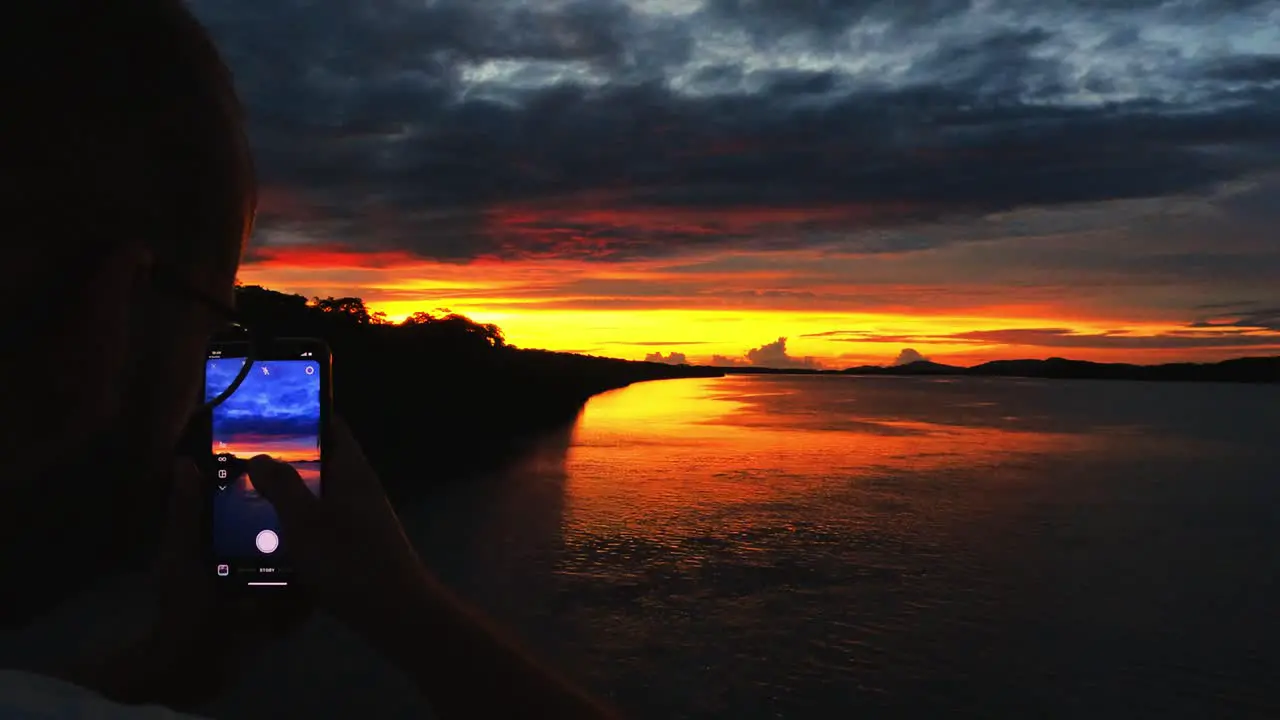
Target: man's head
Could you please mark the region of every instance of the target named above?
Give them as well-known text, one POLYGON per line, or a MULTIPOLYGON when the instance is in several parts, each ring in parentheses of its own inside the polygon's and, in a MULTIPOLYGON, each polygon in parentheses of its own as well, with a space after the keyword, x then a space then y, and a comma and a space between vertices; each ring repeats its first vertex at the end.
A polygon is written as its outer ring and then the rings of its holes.
MULTIPOLYGON (((48 523, 59 513, 74 515, 104 478, 80 477, 89 453, 114 448, 98 465, 128 459, 140 488, 117 488, 113 498, 146 494, 141 481, 151 467, 165 461, 195 404, 205 343, 222 319, 212 305, 161 290, 161 285, 185 287, 230 306, 238 261, 251 226, 255 202, 252 167, 230 76, 208 36, 178 0, 132 0, 124 4, 80 0, 40 0, 4 24, 0 32, 0 88, 6 104, 0 123, 0 197, 4 218, 0 292, 6 311, 0 315, 0 425, 0 513, 48 523), (60 484, 57 507, 39 507, 55 477, 60 484)), ((0 536, 0 558, 16 540, 13 523, 0 536)))

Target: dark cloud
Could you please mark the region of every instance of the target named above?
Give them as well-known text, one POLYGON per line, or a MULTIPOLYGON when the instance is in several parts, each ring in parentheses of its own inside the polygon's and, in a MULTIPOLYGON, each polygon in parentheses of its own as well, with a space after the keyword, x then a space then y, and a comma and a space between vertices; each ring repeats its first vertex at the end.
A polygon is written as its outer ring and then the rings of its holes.
MULTIPOLYGON (((1196 323, 1192 327, 1203 328, 1234 328, 1264 330, 1280 332, 1280 307, 1240 310, 1231 314, 1230 318, 1201 321, 1196 323)), ((1218 308, 1224 310, 1231 308, 1218 308)))
POLYGON ((1206 303, 1197 305, 1192 309, 1203 311, 1247 310, 1261 304, 1257 301, 1231 301, 1229 302, 1222 302, 1206 303))
POLYGON ((839 74, 832 72, 795 70, 755 72, 750 77, 758 79, 769 94, 779 96, 822 94, 829 93, 836 89, 840 79, 839 74))
POLYGON ((851 27, 865 21, 885 23, 893 27, 906 27, 933 23, 963 12, 972 6, 972 0, 919 0, 909 3, 892 0, 708 0, 705 7, 707 14, 739 25, 751 31, 757 41, 768 42, 787 35, 806 34, 821 37, 837 36, 851 27))
POLYGON ((646 355, 645 360, 647 362, 663 363, 673 365, 681 365, 688 364, 688 358, 684 353, 676 352, 671 352, 664 356, 663 352, 654 352, 646 355))
POLYGON ((1053 59, 1037 55, 1036 51, 1054 38, 1054 34, 1043 28, 1033 27, 988 35, 971 42, 941 46, 914 66, 914 71, 929 82, 940 83, 950 88, 962 88, 979 98, 993 97, 1008 100, 1061 92, 1065 89, 1064 66, 1053 59))
MULTIPOLYGON (((1261 347, 1280 348, 1280 307, 1236 315, 1232 320, 1198 322, 1188 325, 1186 329, 1151 335, 1136 335, 1124 330, 1117 330, 1093 333, 1079 333, 1067 328, 1015 328, 975 331, 947 334, 890 335, 856 330, 840 330, 811 334, 804 337, 819 337, 838 342, 875 343, 925 343, 988 345, 1010 345, 1053 348, 1160 350, 1165 349, 1197 349, 1261 347)), ((913 349, 901 351, 895 364, 900 364, 905 358, 926 359, 913 349)))
POLYGON ((433 55, 442 54, 455 61, 486 59, 557 60, 587 59, 614 62, 626 52, 626 37, 631 12, 625 3, 602 0, 581 0, 539 8, 505 0, 438 0, 434 2, 406 2, 402 0, 369 0, 355 5, 334 0, 283 0, 269 4, 194 0, 188 3, 207 26, 221 37, 225 51, 238 63, 266 62, 263 51, 274 50, 287 69, 300 67, 361 80, 379 72, 417 70, 435 66, 433 55))
POLYGON ((225 418, 215 423, 215 434, 229 439, 241 436, 246 436, 262 439, 268 438, 297 439, 309 440, 314 443, 318 428, 318 422, 315 418, 297 417, 288 417, 276 419, 251 416, 225 418))
POLYGON ((1078 334, 1068 329, 1056 328, 1039 329, 1014 329, 968 332, 947 336, 947 339, 1027 346, 1066 348, 1168 349, 1191 348, 1223 348, 1249 346, 1280 346, 1280 335, 1249 335, 1241 333, 1172 333, 1149 336, 1134 336, 1118 332, 1091 334, 1078 334))
POLYGON ((1280 81, 1280 54, 1276 55, 1258 55, 1229 58, 1213 63, 1208 69, 1206 74, 1213 79, 1246 82, 1273 82, 1280 81))
POLYGON ((1111 260, 1110 265, 1119 271, 1123 271, 1132 278, 1155 277, 1178 283, 1189 282, 1222 282, 1265 285, 1280 276, 1280 252, 1269 252, 1265 250, 1251 253, 1235 252, 1206 252, 1165 253, 1120 260, 1111 260))
POLYGON ((1022 328, 987 330, 935 335, 878 335, 856 331, 834 331, 820 335, 836 341, 899 343, 903 342, 990 345, 995 344, 1054 348, 1131 349, 1137 350, 1250 347, 1280 347, 1280 334, 1260 334, 1250 331, 1268 328, 1256 326, 1240 326, 1232 324, 1197 324, 1190 327, 1198 329, 1151 335, 1134 335, 1121 330, 1098 333, 1079 333, 1066 328, 1022 328), (1206 333, 1200 328, 1240 328, 1206 333))
MULTIPOLYGON (((1280 90, 1273 85, 1273 56, 1199 56, 1163 49, 1123 13, 1166 11, 1159 2, 1008 5, 1009 20, 998 25, 963 0, 909 3, 874 0, 712 0, 703 11, 681 16, 639 11, 622 0, 535 4, 504 0, 252 2, 192 2, 225 51, 245 98, 263 183, 291 203, 265 202, 259 225, 369 249, 393 248, 443 260, 540 255, 606 260, 661 255, 695 247, 727 244, 777 247, 834 241, 856 230, 1037 206, 1206 192, 1221 183, 1277 166, 1280 155, 1280 90), (1099 25, 1115 35, 1130 27, 1132 42, 1087 49, 1060 16, 1079 12, 1117 20, 1099 25), (804 49, 850 52, 830 38, 862 28, 895 28, 893 39, 864 32, 865 51, 827 67, 809 67, 804 49), (760 207, 802 211, 781 220, 758 216, 760 207), (1090 52, 1120 54, 1081 69, 1090 52), (745 30, 755 44, 734 45, 732 29, 745 30), (873 57, 884 57, 882 69, 858 70, 873 57)), ((1199 2, 1181 13, 1248 13, 1254 3, 1199 2)), ((895 242, 868 251, 901 250, 895 242)))

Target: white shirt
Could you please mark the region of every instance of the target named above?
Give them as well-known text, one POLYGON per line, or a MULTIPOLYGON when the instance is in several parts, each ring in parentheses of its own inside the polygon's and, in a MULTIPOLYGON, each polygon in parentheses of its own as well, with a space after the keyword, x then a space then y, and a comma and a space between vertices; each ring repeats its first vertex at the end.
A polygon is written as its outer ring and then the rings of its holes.
POLYGON ((115 703, 90 690, 59 679, 14 670, 0 670, 0 720, 201 720, 196 716, 182 714, 157 705, 136 706, 115 703))

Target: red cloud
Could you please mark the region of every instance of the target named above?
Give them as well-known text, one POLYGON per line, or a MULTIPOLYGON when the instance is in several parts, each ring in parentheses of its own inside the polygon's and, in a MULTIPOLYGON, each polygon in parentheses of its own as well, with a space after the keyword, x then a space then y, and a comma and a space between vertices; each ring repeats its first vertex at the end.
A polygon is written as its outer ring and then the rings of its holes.
POLYGON ((900 204, 763 207, 742 206, 725 208, 636 206, 614 198, 611 205, 604 204, 605 198, 594 195, 553 203, 527 203, 492 207, 486 211, 483 232, 501 249, 499 254, 526 257, 583 257, 600 258, 646 254, 645 250, 672 250, 687 246, 735 240, 769 239, 797 231, 858 230, 875 224, 887 218, 907 215, 908 206, 900 204))
POLYGON ((363 251, 336 244, 323 245, 263 246, 252 248, 245 257, 246 262, 267 268, 322 268, 326 269, 383 268, 419 264, 423 261, 404 251, 363 251))

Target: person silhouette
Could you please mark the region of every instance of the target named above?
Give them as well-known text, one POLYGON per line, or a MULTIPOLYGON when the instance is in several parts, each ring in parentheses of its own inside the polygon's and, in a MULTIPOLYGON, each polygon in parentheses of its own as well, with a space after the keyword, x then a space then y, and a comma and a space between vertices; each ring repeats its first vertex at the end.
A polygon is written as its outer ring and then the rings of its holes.
MULTIPOLYGON (((196 405, 206 345, 234 303, 234 280, 256 215, 257 193, 253 163, 232 78, 207 32, 178 0, 41 0, 0 28, 0 70, 7 101, 0 138, 2 198, 6 230, 0 363, 0 566, 5 578, 0 616, 6 627, 22 626, 109 576, 142 567, 148 550, 158 547, 156 612, 137 640, 89 658, 48 668, 21 667, 0 672, 0 716, 79 717, 171 717, 200 708, 227 687, 254 648, 297 624, 296 609, 249 608, 230 625, 212 595, 207 569, 198 563, 202 502, 199 472, 174 451, 196 405)), ((421 563, 355 439, 337 420, 324 498, 315 498, 290 467, 263 456, 249 461, 254 486, 274 505, 295 555, 302 598, 345 623, 408 675, 440 716, 609 717, 612 712, 528 657, 440 584, 421 563)))

